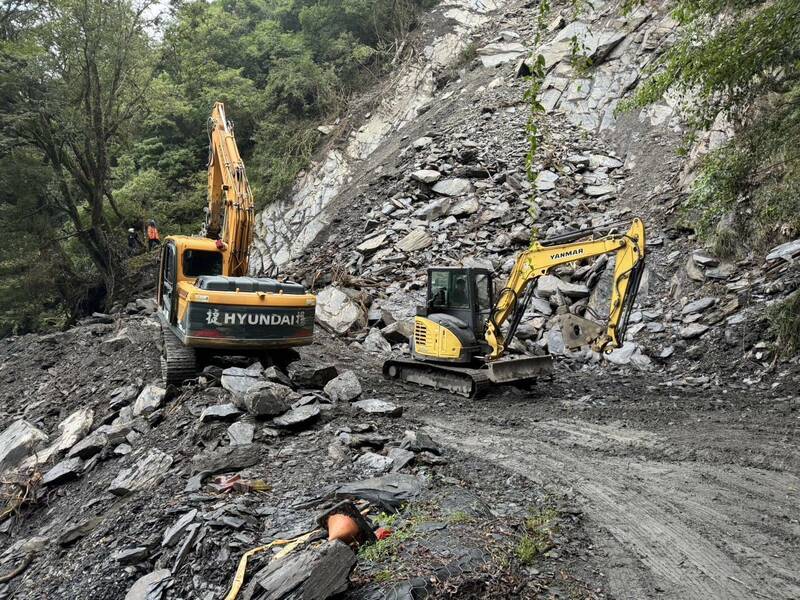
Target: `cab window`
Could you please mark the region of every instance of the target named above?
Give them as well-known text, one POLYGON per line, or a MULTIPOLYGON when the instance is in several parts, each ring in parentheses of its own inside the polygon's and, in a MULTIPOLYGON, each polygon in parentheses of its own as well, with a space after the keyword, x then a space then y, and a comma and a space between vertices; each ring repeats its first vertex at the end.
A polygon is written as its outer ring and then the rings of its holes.
POLYGON ((476 287, 477 301, 479 310, 487 310, 491 308, 491 302, 490 279, 488 275, 484 274, 478 274, 476 277, 476 287))
POLYGON ((469 308, 468 274, 462 272, 440 271, 435 271, 431 273, 430 293, 430 306, 434 308, 469 308))
POLYGON ((222 254, 219 252, 187 249, 183 252, 183 272, 185 277, 197 277, 203 275, 222 275, 222 254))

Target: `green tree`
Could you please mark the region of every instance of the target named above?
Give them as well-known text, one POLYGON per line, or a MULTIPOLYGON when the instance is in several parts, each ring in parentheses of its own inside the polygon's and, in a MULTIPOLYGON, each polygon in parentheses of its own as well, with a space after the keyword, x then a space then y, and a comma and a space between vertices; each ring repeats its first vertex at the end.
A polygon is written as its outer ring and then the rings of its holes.
POLYGON ((20 147, 36 153, 51 172, 46 203, 64 217, 62 232, 77 239, 102 280, 109 300, 113 298, 116 284, 121 272, 117 229, 123 216, 115 204, 111 184, 112 166, 122 147, 128 140, 131 125, 144 112, 152 69, 150 41, 145 30, 147 4, 134 6, 126 0, 49 0, 41 4, 35 16, 18 21, 18 27, 3 43, 4 61, 15 62, 17 68, 3 77, 3 111, 4 153, 20 147), (18 79, 13 85, 6 79, 18 79))
POLYGON ((754 245, 761 248, 782 236, 796 236, 800 231, 800 67, 800 0, 677 0, 672 11, 680 26, 677 40, 658 62, 629 105, 640 106, 657 101, 669 90, 683 93, 693 132, 707 128, 720 116, 730 123, 736 136, 730 143, 707 156, 703 163, 687 206, 701 233, 715 243, 717 251, 723 255, 744 254, 754 245))

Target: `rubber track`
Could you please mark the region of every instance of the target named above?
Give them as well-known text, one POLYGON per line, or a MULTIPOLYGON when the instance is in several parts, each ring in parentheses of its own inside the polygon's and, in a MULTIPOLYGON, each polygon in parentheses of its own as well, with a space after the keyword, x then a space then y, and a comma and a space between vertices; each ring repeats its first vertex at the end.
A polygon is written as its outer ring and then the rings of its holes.
POLYGON ((162 347, 161 366, 162 378, 167 385, 174 385, 179 386, 187 379, 191 379, 197 376, 197 372, 196 357, 194 349, 184 346, 170 331, 162 329, 162 347))

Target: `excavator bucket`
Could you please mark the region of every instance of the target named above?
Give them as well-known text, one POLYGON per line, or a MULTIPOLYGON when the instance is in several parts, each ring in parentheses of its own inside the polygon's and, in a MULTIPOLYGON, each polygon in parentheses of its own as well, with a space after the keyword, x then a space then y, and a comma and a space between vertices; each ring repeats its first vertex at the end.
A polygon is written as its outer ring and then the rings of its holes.
POLYGON ((605 331, 604 327, 590 320, 571 314, 566 314, 561 316, 561 327, 563 339, 567 348, 572 349, 576 349, 586 345, 590 345, 603 335, 605 331))
POLYGON ((495 383, 508 383, 523 382, 550 373, 552 369, 553 360, 551 355, 546 355, 519 359, 501 360, 495 361, 488 364, 488 375, 490 380, 495 383))

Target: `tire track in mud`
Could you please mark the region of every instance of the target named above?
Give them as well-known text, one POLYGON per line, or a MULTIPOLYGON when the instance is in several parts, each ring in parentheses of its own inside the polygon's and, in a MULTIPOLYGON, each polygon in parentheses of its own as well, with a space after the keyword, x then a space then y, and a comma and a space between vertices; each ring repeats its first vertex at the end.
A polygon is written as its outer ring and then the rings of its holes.
POLYGON ((800 492, 800 479, 796 475, 740 466, 649 460, 637 455, 637 448, 669 444, 651 433, 567 420, 542 421, 522 430, 496 427, 453 415, 446 419, 429 414, 421 419, 430 433, 442 443, 518 473, 547 488, 554 485, 573 488, 582 499, 586 525, 597 547, 607 550, 610 560, 606 568, 611 594, 620 599, 651 597, 687 600, 771 598, 776 599, 800 598, 800 556, 796 543, 800 536, 797 503, 800 492), (607 453, 615 444, 618 456, 607 453))

